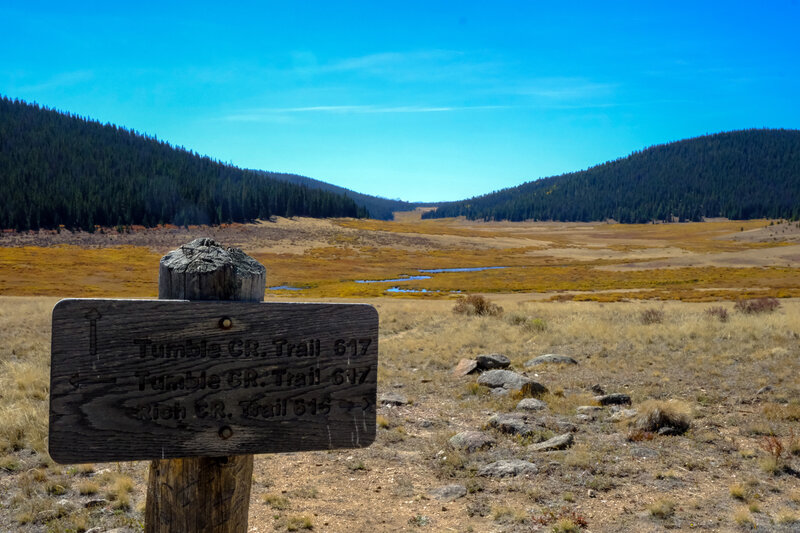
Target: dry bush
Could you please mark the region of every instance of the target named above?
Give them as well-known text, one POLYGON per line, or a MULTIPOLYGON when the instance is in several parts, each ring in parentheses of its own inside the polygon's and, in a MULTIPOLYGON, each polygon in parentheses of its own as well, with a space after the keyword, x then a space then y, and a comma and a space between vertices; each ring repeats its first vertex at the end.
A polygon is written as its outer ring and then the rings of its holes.
POLYGON ((574 511, 565 507, 558 510, 550 510, 552 509, 543 510, 541 515, 533 514, 531 519, 535 525, 545 526, 553 524, 553 532, 568 533, 573 533, 587 527, 588 524, 585 517, 574 511))
POLYGON ((728 311, 725 307, 719 306, 714 306, 706 309, 705 314, 710 318, 714 318, 722 322, 727 322, 729 319, 729 315, 728 311))
POLYGON ((453 308, 453 312, 457 314, 463 314, 471 316, 500 316, 503 312, 503 308, 491 302, 481 295, 469 295, 459 297, 456 304, 453 308))
POLYGON ((663 401, 651 400, 643 404, 637 417, 634 423, 634 428, 647 432, 658 432, 660 429, 668 427, 674 428, 679 433, 683 433, 688 430, 691 424, 691 411, 687 405, 681 402, 675 401, 663 401))
POLYGON ((739 300, 735 303, 734 308, 737 311, 746 314, 755 314, 771 312, 777 310, 780 306, 780 302, 774 298, 754 298, 756 299, 739 300))
POLYGON ((640 319, 643 324, 648 325, 655 324, 659 324, 663 323, 664 319, 664 311, 659 309, 648 309, 640 312, 640 319))
POLYGON ((649 505, 648 510, 652 516, 663 519, 668 518, 674 514, 676 505, 675 502, 669 499, 661 499, 649 505))

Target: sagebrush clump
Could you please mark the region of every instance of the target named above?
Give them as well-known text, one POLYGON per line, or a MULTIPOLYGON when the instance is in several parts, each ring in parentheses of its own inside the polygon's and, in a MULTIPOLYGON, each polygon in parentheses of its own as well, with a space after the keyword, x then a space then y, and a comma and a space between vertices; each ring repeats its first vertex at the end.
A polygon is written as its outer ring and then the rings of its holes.
POLYGON ((737 311, 746 314, 754 314, 771 312, 777 310, 780 306, 780 302, 774 298, 754 298, 756 299, 739 300, 735 303, 734 308, 737 311))
POLYGON ((647 432, 657 432, 663 428, 672 428, 675 433, 681 434, 687 431, 691 424, 691 413, 689 408, 681 402, 673 401, 653 401, 645 402, 641 407, 640 412, 634 423, 635 428, 647 432))
POLYGON ((503 308, 493 303, 481 295, 469 295, 459 297, 453 309, 454 313, 459 314, 483 316, 500 316, 503 312, 503 308))

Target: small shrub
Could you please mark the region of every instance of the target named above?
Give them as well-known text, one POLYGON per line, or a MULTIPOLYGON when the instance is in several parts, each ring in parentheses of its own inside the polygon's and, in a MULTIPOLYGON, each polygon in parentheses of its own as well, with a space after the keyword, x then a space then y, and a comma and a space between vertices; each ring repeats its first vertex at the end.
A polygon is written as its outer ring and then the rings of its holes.
POLYGON ((754 298, 756 299, 739 300, 735 303, 734 308, 737 311, 746 314, 755 314, 771 312, 777 310, 780 306, 780 302, 774 298, 754 298))
POLYGON ((742 527, 755 527, 755 522, 751 514, 747 508, 743 507, 737 510, 734 514, 734 520, 736 524, 742 527))
POLYGON ((748 492, 746 487, 739 483, 730 486, 729 490, 731 497, 738 500, 745 501, 748 496, 748 492))
POLYGON ((783 510, 778 513, 777 520, 778 524, 795 524, 800 523, 800 515, 795 513, 790 510, 783 510))
POLYGON ((76 488, 80 495, 93 495, 99 492, 99 485, 93 481, 83 480, 77 484, 76 488))
POLYGON ((586 519, 581 515, 574 511, 562 507, 561 509, 556 511, 550 510, 546 510, 540 515, 532 514, 531 519, 534 524, 544 526, 553 525, 552 531, 562 533, 575 533, 588 526, 586 519))
POLYGON ((65 482, 50 481, 46 484, 45 488, 47 493, 54 496, 59 496, 65 494, 69 488, 69 484, 65 482))
POLYGON ((126 493, 118 494, 112 505, 113 509, 121 511, 126 511, 131 509, 131 505, 130 496, 126 493))
POLYGON ((313 521, 309 516, 305 515, 301 515, 299 516, 292 516, 287 519, 286 527, 288 531, 313 530, 313 521))
POLYGON ((452 311, 457 314, 484 316, 500 316, 503 312, 503 308, 491 302, 481 295, 469 295, 459 297, 452 311))
POLYGON ((662 519, 668 518, 674 514, 675 506, 675 502, 669 499, 661 499, 649 505, 648 510, 652 516, 662 519))
POLYGON ((790 436, 786 442, 777 436, 766 436, 760 441, 760 446, 768 455, 759 462, 759 465, 765 472, 775 474, 784 469, 786 456, 797 453, 800 447, 792 431, 790 436))
POLYGON ((542 332, 546 331, 548 327, 546 321, 540 318, 536 318, 531 320, 525 325, 525 329, 529 331, 536 332, 542 332))
POLYGON ((7 455, 0 458, 0 470, 5 470, 11 472, 18 471, 21 467, 21 463, 13 455, 7 455))
POLYGON ((528 322, 529 318, 525 315, 517 313, 511 313, 506 317, 506 321, 511 325, 516 326, 525 326, 528 322))
POLYGON ((658 324, 662 323, 664 319, 664 314, 663 310, 657 309, 648 309, 640 312, 640 318, 641 322, 645 325, 658 324))
POLYGON ((654 432, 647 431, 640 429, 632 429, 628 434, 626 438, 630 442, 634 442, 649 441, 654 439, 656 435, 654 432))
POLYGON ((552 533, 579 533, 582 527, 569 518, 563 518, 558 520, 553 524, 552 533))
POLYGON ((647 432, 656 432, 662 428, 669 427, 673 428, 678 433, 683 433, 689 429, 691 421, 691 414, 689 408, 681 402, 673 401, 650 401, 644 403, 634 423, 635 428, 647 432))
POLYGON ((390 426, 389 419, 386 417, 382 415, 377 415, 376 417, 376 421, 377 427, 384 429, 388 429, 390 426))
POLYGON ((268 505, 272 508, 278 510, 286 510, 289 506, 289 500, 285 497, 278 494, 272 493, 266 493, 262 498, 263 503, 268 505))
POLYGON ((729 315, 728 311, 725 307, 719 306, 715 306, 706 309, 705 312, 708 317, 719 320, 721 322, 727 322, 729 319, 729 315))
POLYGON ((528 517, 526 512, 506 506, 500 506, 492 508, 492 517, 494 521, 501 523, 522 523, 526 521, 528 517))
POLYGON ((418 514, 409 519, 408 522, 411 526, 422 527, 429 525, 431 521, 430 517, 423 515, 418 514))

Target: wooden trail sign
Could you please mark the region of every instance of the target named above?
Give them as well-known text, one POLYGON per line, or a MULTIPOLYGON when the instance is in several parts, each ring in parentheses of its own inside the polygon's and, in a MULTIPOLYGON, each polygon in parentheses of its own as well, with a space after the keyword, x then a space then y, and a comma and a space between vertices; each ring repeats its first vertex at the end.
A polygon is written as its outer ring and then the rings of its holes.
POLYGON ((58 463, 96 462, 205 456, 222 456, 369 446, 375 438, 378 338, 378 315, 372 306, 351 304, 262 303, 170 300, 94 300, 72 299, 60 301, 53 312, 49 454, 58 463))

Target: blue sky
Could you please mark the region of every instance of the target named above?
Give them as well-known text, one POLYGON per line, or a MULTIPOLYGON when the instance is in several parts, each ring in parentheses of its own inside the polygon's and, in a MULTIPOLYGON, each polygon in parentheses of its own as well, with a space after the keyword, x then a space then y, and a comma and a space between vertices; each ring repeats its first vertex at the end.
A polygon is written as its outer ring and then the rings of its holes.
POLYGON ((131 128, 239 167, 297 173, 370 194, 416 201, 456 200, 615 159, 648 146, 714 132, 753 127, 800 128, 800 1, 765 2, 413 2, 253 2, 227 7, 221 2, 0 2, 0 94, 131 128))

